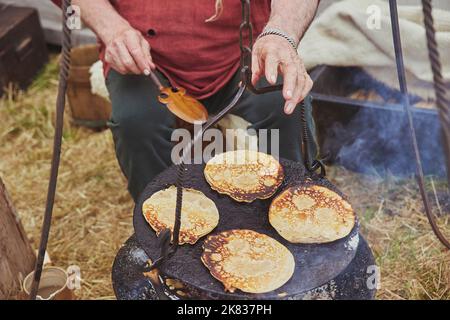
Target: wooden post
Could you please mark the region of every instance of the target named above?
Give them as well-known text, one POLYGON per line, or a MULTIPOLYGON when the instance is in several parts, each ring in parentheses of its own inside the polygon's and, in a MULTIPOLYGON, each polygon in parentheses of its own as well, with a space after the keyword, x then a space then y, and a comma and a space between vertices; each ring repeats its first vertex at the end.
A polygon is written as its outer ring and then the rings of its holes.
POLYGON ((5 186, 0 177, 0 300, 14 297, 19 293, 21 281, 27 274, 33 271, 35 260, 35 255, 22 226, 18 216, 15 211, 6 190, 5 186))

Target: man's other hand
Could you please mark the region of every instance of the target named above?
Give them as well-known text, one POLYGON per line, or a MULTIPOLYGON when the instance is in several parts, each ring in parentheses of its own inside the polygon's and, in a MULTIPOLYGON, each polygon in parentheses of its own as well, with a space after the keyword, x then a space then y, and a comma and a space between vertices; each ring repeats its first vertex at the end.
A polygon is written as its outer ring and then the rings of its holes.
POLYGON ((253 48, 252 65, 252 83, 255 85, 263 74, 272 86, 276 83, 279 71, 283 76, 283 95, 286 100, 284 110, 286 114, 292 114, 297 104, 304 99, 312 88, 313 82, 307 72, 301 59, 296 50, 292 47, 290 43, 281 37, 274 35, 268 35, 257 40, 253 48))
POLYGON ((106 46, 105 57, 105 61, 110 64, 112 68, 122 74, 149 74, 150 69, 155 69, 150 52, 150 45, 140 32, 128 26, 127 28, 111 33, 108 40, 104 41, 106 46))

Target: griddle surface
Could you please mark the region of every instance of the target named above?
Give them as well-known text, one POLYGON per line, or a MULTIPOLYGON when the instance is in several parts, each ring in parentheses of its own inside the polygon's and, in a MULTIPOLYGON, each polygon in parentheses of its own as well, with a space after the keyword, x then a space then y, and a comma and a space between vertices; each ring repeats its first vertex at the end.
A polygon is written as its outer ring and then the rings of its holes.
MULTIPOLYGON (((286 284, 274 291, 263 294, 249 294, 237 290, 233 293, 225 293, 222 283, 212 277, 208 270, 201 261, 202 247, 205 237, 201 239, 194 245, 184 245, 179 248, 174 256, 166 262, 160 271, 167 277, 178 279, 198 290, 205 290, 210 294, 233 299, 274 299, 279 298, 279 294, 293 296, 322 285, 339 275, 349 264, 355 255, 359 237, 357 223, 348 237, 326 244, 292 244, 282 238, 268 222, 268 210, 273 197, 266 200, 257 200, 252 203, 238 203, 226 195, 222 195, 211 189, 203 174, 204 165, 186 165, 185 187, 199 190, 215 202, 220 214, 219 226, 211 233, 234 229, 250 229, 270 236, 282 243, 291 251, 295 258, 296 264, 294 275, 286 284)), ((134 210, 134 228, 138 241, 149 257, 156 259, 160 253, 156 234, 143 217, 142 210, 142 203, 154 193, 176 183, 177 167, 171 166, 154 179, 145 189, 141 195, 134 210)), ((274 197, 289 186, 296 184, 315 184, 327 187, 343 196, 328 180, 307 174, 302 164, 286 160, 280 160, 285 172, 285 180, 274 197)))

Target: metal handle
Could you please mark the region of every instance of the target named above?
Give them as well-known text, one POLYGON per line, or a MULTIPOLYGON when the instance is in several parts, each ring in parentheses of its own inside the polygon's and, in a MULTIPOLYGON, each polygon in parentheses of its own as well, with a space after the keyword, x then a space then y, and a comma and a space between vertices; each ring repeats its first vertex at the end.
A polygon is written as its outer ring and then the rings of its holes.
POLYGON ((62 4, 63 22, 62 56, 60 70, 60 79, 56 104, 56 117, 52 159, 50 177, 48 188, 46 204, 37 259, 36 262, 34 276, 30 296, 30 300, 35 300, 38 292, 42 271, 43 264, 50 231, 53 208, 55 197, 61 149, 63 130, 63 124, 65 101, 65 96, 70 65, 71 36, 71 32, 66 23, 68 16, 67 11, 71 4, 71 0, 64 0, 62 4))
MULTIPOLYGON (((450 249, 450 243, 441 232, 434 218, 428 196, 425 187, 425 182, 422 164, 411 109, 406 79, 406 73, 404 64, 401 39, 399 21, 396 0, 389 0, 391 18, 393 41, 394 45, 397 68, 398 79, 402 96, 402 101, 408 122, 411 141, 414 152, 416 167, 416 177, 427 217, 434 233, 444 246, 450 249)), ((431 38, 434 38, 434 34, 433 30, 430 30, 430 25, 432 28, 431 1, 423 1, 423 5, 428 44, 430 45, 431 38)), ((448 122, 443 122, 445 128, 448 130, 448 122)), ((437 44, 435 48, 437 52, 437 44)), ((438 54, 436 59, 439 59, 438 54)))

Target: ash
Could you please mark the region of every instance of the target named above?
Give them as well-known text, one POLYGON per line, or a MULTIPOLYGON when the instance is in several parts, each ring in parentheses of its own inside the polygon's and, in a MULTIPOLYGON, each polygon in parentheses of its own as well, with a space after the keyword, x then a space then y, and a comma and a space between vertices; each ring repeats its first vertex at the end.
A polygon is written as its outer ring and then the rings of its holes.
POLYGON ((358 248, 359 240, 359 234, 354 234, 345 244, 345 246, 347 250, 352 251, 356 250, 358 248))
POLYGON ((147 262, 149 259, 149 258, 143 249, 139 248, 136 248, 130 251, 130 259, 132 259, 132 261, 139 264, 143 264, 147 262))
POLYGON ((331 280, 330 282, 322 286, 312 290, 306 293, 302 298, 302 300, 334 300, 335 296, 336 296, 337 288, 336 284, 334 280, 331 280))

